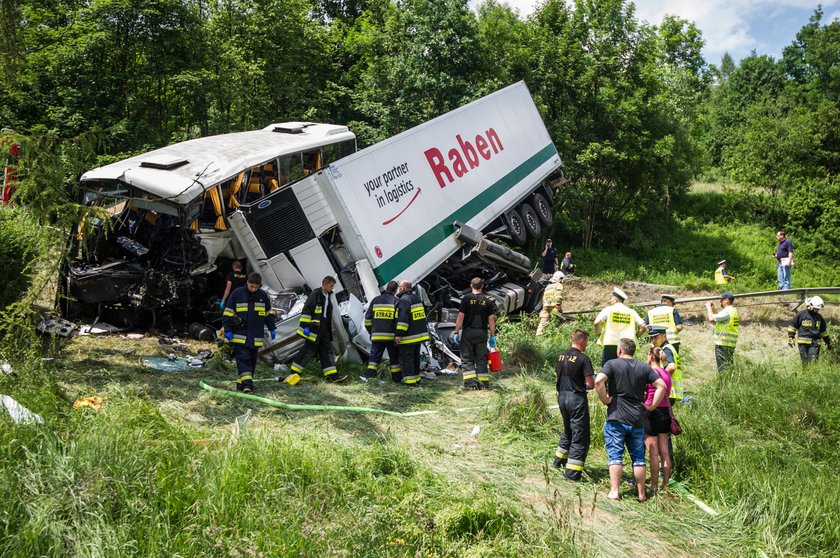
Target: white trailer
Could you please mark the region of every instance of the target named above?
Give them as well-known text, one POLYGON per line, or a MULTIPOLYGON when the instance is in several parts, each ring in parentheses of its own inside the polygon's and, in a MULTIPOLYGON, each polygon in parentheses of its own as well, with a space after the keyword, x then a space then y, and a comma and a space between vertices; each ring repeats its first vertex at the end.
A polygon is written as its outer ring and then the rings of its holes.
POLYGON ((482 233, 516 242, 516 219, 526 215, 536 222, 524 227, 539 236, 540 219, 550 224, 552 190, 544 181, 561 167, 561 160, 524 83, 520 82, 335 162, 325 168, 229 215, 231 227, 244 250, 274 291, 285 292, 318 287, 325 275, 337 276, 336 294, 352 301, 370 300, 390 280, 428 281, 441 310, 456 303, 474 273, 488 276, 488 291, 508 313, 531 310, 541 301, 541 287, 528 276, 530 264, 525 257, 488 241, 482 233))

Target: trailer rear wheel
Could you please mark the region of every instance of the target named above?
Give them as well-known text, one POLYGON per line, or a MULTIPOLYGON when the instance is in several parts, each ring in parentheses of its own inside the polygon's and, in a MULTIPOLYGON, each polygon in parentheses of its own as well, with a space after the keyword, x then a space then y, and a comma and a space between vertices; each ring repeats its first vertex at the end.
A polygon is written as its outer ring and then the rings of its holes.
POLYGON ((534 193, 532 201, 533 207, 539 218, 542 224, 545 228, 552 227, 554 219, 553 214, 553 208, 545 197, 539 193, 534 193))
POLYGON ((517 208, 523 219, 526 231, 529 237, 536 239, 539 239, 542 232, 542 226, 539 217, 533 208, 528 203, 523 203, 517 208))
POLYGON ((524 245, 527 239, 527 234, 523 218, 521 216, 517 210, 511 209, 507 214, 507 228, 510 235, 512 244, 519 246, 524 245))

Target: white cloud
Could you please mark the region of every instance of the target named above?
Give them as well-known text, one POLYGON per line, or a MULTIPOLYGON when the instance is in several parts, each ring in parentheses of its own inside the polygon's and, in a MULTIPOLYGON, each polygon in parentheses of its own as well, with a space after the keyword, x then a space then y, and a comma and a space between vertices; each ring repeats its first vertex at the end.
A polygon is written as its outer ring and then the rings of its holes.
MULTIPOLYGON (((806 10, 811 13, 819 3, 815 0, 635 0, 637 18, 653 24, 659 24, 665 15, 674 15, 695 22, 702 31, 706 44, 704 54, 709 62, 718 63, 725 52, 729 52, 737 59, 749 54, 751 50, 755 49, 760 52, 771 53, 790 41, 793 37, 778 37, 779 45, 764 44, 756 38, 756 31, 753 27, 757 18, 770 19, 788 9, 806 10)), ((524 18, 531 14, 540 0, 500 0, 519 11, 520 17, 524 18)), ((821 4, 826 12, 831 14, 823 19, 826 23, 840 17, 840 11, 830 12, 831 8, 840 4, 840 0, 822 0, 821 4)), ((472 5, 478 4, 481 0, 471 0, 472 5)))

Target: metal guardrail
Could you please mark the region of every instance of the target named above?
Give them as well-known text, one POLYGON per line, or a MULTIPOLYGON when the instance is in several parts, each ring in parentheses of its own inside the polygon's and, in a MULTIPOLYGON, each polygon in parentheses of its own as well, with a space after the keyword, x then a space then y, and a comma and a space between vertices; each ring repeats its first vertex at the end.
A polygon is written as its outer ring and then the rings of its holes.
MULTIPOLYGON (((763 291, 750 293, 734 293, 736 299, 751 298, 774 296, 801 295, 801 299, 797 302, 802 305, 806 297, 818 294, 840 294, 840 287, 815 287, 813 288, 803 288, 784 290, 763 291)), ((720 299, 720 295, 714 296, 679 298, 675 299, 675 304, 682 304, 711 301, 716 301, 720 299)), ((564 314, 586 314, 599 312, 600 308, 595 309, 579 310, 564 310, 564 314)), ((648 301, 650 302, 633 303, 629 306, 644 307, 656 306, 661 303, 660 301, 648 301)), ((786 301, 789 303, 796 303, 797 301, 786 301)))

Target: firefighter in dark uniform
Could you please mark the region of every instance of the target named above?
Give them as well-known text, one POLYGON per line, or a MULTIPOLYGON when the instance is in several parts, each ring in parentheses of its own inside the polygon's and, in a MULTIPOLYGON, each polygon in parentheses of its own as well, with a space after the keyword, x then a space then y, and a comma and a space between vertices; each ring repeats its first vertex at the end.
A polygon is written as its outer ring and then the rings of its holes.
POLYGON ((397 307, 397 318, 395 342, 398 347, 400 370, 402 377, 402 382, 407 385, 418 385, 420 380, 420 348, 422 343, 430 339, 427 325, 425 309, 423 302, 412 290, 412 285, 410 281, 405 280, 400 283, 397 307))
POLYGON ((385 292, 372 299, 366 313, 364 325, 369 330, 371 341, 371 346, 366 373, 362 380, 367 381, 376 376, 379 363, 387 349, 389 361, 392 380, 396 382, 402 381, 398 349, 394 343, 396 328, 396 309, 398 301, 396 295, 399 284, 395 281, 391 281, 386 285, 385 292))
POLYGON ((471 280, 471 293, 462 298, 454 330, 454 342, 459 344, 462 362, 464 389, 481 389, 489 387, 489 379, 487 356, 488 334, 490 348, 495 347, 495 315, 496 307, 494 299, 483 293, 483 279, 476 277, 471 280))
POLYGON ((825 342, 828 350, 832 349, 826 322, 819 312, 824 306, 824 300, 817 295, 806 300, 807 309, 797 314, 791 322, 788 329, 789 341, 790 346, 798 345, 801 359, 803 365, 814 362, 819 358, 821 341, 825 342))
POLYGON ((578 328, 572 335, 572 346, 560 355, 556 367, 558 404, 563 419, 563 432, 557 447, 553 464, 555 468, 565 467, 565 478, 572 480, 580 480, 590 444, 590 421, 588 401, 586 391, 594 388, 593 367, 590 359, 584 352, 588 343, 588 333, 578 328))
POLYGON ((272 308, 268 295, 261 289, 262 279, 260 273, 252 273, 248 276, 246 286, 237 288, 229 296, 223 315, 224 336, 232 345, 238 373, 236 389, 245 393, 251 393, 253 389, 253 377, 257 361, 258 350, 264 343, 265 327, 269 329, 271 340, 275 339, 275 313, 272 308))
POLYGON ((348 376, 338 374, 335 361, 335 356, 332 345, 332 319, 335 303, 331 296, 336 283, 336 278, 327 275, 322 281, 321 287, 312 291, 309 295, 300 316, 297 334, 305 339, 304 345, 295 357, 291 366, 291 373, 283 382, 292 385, 297 383, 304 368, 311 359, 317 354, 326 381, 333 382, 340 382, 346 380, 348 376))

